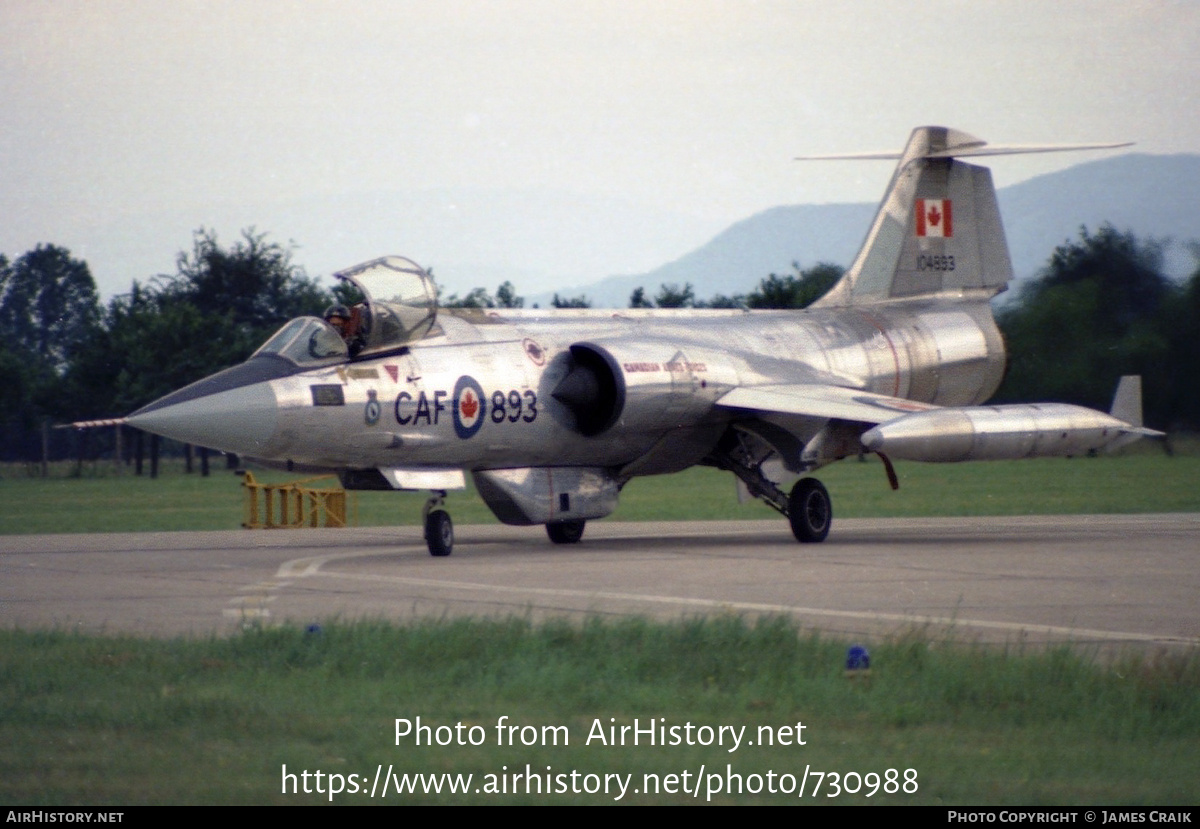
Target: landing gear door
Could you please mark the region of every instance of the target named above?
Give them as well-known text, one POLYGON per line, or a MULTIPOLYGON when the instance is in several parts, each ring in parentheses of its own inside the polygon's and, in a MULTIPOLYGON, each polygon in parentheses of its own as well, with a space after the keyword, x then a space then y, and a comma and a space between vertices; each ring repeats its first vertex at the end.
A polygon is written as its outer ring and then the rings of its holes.
POLYGON ((419 265, 405 258, 392 256, 374 260, 334 274, 336 278, 344 280, 354 285, 363 293, 366 300, 359 331, 364 343, 360 354, 392 349, 425 338, 434 326, 437 310, 437 293, 432 278, 419 265))

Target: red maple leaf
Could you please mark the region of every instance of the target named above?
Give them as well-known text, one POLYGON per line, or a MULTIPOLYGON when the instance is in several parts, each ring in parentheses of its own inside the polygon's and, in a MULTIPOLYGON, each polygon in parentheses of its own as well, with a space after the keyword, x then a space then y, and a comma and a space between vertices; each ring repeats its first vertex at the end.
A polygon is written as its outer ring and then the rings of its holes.
POLYGON ((941 214, 936 205, 934 205, 927 211, 927 217, 930 224, 936 227, 939 223, 941 218, 941 214))
POLYGON ((471 419, 475 416, 479 408, 479 404, 472 394, 470 389, 467 389, 463 397, 460 402, 460 410, 464 418, 471 419))

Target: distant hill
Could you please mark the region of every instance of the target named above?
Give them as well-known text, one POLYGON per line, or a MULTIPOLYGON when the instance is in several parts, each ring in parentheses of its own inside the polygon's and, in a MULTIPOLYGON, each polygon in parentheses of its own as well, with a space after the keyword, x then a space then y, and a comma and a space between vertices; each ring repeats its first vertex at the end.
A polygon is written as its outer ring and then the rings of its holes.
MULTIPOLYGON (((698 298, 706 298, 719 293, 730 295, 748 292, 770 273, 790 272, 791 263, 797 260, 806 265, 821 261, 848 264, 860 245, 873 215, 875 204, 835 204, 784 206, 769 209, 733 225, 702 247, 648 273, 610 277, 600 282, 559 292, 571 296, 586 294, 596 306, 625 307, 632 289, 644 286, 648 296, 653 298, 662 284, 691 283, 698 298)), ((546 302, 545 297, 534 297, 532 301, 546 302)))
MULTIPOLYGON (((1055 247, 1078 236, 1081 225, 1093 230, 1106 222, 1142 237, 1168 238, 1178 242, 1200 239, 1200 156, 1130 154, 1082 164, 999 190, 999 199, 1017 280, 1031 277, 1044 265, 1055 247)), ((611 276, 603 280, 559 291, 567 297, 585 293, 597 306, 624 307, 632 290, 640 285, 652 297, 662 284, 692 284, 697 297, 750 292, 768 273, 789 273, 794 260, 804 267, 824 261, 848 266, 861 244, 877 204, 783 205, 763 211, 731 226, 698 249, 647 273, 611 276)), ((1174 245, 1168 257, 1167 271, 1181 277, 1195 266, 1181 245, 1174 245)), ((528 299, 546 305, 550 295, 538 295, 528 299)))
MULTIPOLYGON (((1033 276, 1047 261, 1054 248, 1067 240, 1077 238, 1081 225, 1093 230, 1106 222, 1123 231, 1131 230, 1140 237, 1166 239, 1181 243, 1200 239, 1200 156, 1131 154, 1082 164, 1002 189, 998 195, 1006 226, 1017 279, 1033 276)), ((1167 269, 1174 276, 1183 276, 1195 267, 1187 252, 1177 245, 1168 258, 1167 269)))

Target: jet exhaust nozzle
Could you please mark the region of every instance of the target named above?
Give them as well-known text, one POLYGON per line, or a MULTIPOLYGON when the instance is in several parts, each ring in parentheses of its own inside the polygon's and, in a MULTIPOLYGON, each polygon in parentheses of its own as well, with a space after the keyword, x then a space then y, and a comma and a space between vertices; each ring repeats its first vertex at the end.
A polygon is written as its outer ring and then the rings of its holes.
POLYGON ((611 357, 597 347, 587 344, 575 344, 570 347, 571 361, 567 373, 551 392, 552 397, 562 403, 575 416, 577 429, 586 436, 595 436, 607 430, 618 420, 624 407, 624 383, 619 371, 611 357))

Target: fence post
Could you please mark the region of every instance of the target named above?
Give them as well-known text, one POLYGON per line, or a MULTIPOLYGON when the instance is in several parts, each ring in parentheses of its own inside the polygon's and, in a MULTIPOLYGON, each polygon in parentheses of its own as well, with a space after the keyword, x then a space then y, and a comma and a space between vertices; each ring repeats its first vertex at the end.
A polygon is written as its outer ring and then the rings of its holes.
POLYGON ((114 427, 115 442, 113 459, 115 474, 119 476, 122 471, 123 449, 123 427, 121 423, 116 423, 114 427))
POLYGON ((48 474, 49 440, 49 420, 43 420, 41 434, 41 477, 46 478, 48 474))

